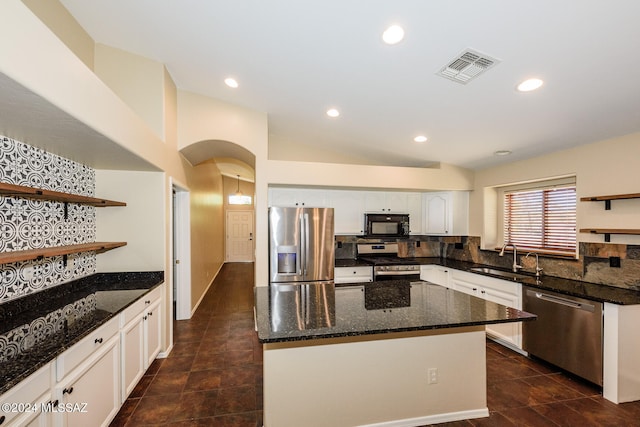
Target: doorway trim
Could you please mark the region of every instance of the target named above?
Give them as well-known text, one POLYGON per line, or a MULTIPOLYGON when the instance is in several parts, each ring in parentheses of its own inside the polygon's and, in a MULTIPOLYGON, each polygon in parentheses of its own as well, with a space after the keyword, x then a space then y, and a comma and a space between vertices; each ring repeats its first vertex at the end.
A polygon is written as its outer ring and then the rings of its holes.
POLYGON ((171 234, 172 242, 172 252, 170 270, 170 274, 175 291, 176 311, 175 316, 176 320, 185 320, 191 318, 191 256, 190 233, 190 193, 186 188, 177 183, 171 178, 172 200, 172 230, 171 234))

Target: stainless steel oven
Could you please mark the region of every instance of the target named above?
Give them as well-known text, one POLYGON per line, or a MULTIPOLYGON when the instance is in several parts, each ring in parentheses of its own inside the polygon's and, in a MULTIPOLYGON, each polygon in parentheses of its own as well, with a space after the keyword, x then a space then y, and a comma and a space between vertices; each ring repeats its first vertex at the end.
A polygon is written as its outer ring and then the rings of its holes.
POLYGON ((357 244, 358 258, 373 265, 373 275, 374 281, 391 280, 420 280, 420 265, 410 259, 398 257, 398 243, 376 243, 372 244, 357 244))

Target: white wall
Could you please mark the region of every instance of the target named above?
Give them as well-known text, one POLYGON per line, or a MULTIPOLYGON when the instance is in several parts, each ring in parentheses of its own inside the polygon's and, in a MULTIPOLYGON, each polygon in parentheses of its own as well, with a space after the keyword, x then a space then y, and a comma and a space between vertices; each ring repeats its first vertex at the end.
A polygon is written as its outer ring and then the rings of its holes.
POLYGON ((128 245, 100 254, 97 258, 97 271, 102 272, 141 271, 165 271, 165 237, 163 232, 166 219, 165 210, 164 172, 144 172, 96 170, 96 194, 103 198, 127 203, 127 207, 96 208, 97 227, 96 236, 97 241, 126 241, 128 245))

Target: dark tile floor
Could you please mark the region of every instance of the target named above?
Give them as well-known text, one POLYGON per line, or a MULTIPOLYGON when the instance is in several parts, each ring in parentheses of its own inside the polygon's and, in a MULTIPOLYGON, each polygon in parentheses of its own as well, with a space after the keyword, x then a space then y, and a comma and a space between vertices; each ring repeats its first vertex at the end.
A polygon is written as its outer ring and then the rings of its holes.
MULTIPOLYGON (((225 264, 191 320, 174 322, 174 348, 168 358, 156 360, 143 377, 111 425, 132 427, 145 426, 190 426, 249 427, 262 426, 262 352, 253 326, 253 264, 225 264)), ((488 418, 440 424, 440 426, 599 426, 640 426, 640 402, 616 405, 603 399, 599 389, 563 373, 558 369, 539 361, 533 361, 488 340, 487 351, 488 406, 491 414, 488 418)))

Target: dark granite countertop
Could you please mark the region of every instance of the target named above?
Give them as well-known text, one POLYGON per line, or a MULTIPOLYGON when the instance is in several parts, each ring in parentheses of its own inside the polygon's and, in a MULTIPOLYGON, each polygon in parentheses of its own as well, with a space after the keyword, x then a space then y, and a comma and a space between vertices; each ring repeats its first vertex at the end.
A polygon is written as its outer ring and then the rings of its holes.
MULTIPOLYGON (((640 304, 640 292, 633 290, 575 280, 543 275, 537 280, 535 275, 520 271, 518 274, 526 276, 525 278, 516 280, 520 284, 544 290, 554 291, 562 294, 585 298, 593 301, 613 303, 619 305, 629 305, 640 304)), ((487 267, 498 270, 509 271, 503 269, 481 264, 469 262, 437 258, 412 258, 416 263, 424 265, 434 264, 459 270, 472 272, 505 280, 503 277, 486 273, 481 273, 471 270, 472 268, 487 267)))
POLYGON ((0 395, 33 373, 119 313, 142 296, 164 282, 164 272, 100 273, 64 284, 12 301, 0 305, 0 395))
POLYGON ((372 264, 370 263, 365 262, 358 259, 336 259, 335 262, 335 267, 356 267, 367 266, 372 267, 372 264))
POLYGON ((259 339, 263 343, 317 339, 335 337, 355 336, 459 327, 522 321, 535 319, 535 315, 478 298, 437 285, 422 281, 390 280, 355 285, 335 286, 331 284, 308 284, 276 285, 255 288, 256 313, 259 339))
MULTIPOLYGON (((517 280, 518 283, 543 290, 555 291, 562 294, 585 298, 593 301, 613 303, 619 305, 631 305, 640 304, 640 291, 570 279, 543 275, 537 280, 535 275, 521 271, 517 274, 525 277, 517 280)), ((490 268, 496 270, 509 271, 502 268, 470 262, 454 260, 436 257, 418 257, 414 258, 402 258, 423 265, 438 265, 455 269, 507 280, 501 276, 470 270, 474 268, 490 268)), ((336 267, 371 265, 355 259, 341 259, 336 261, 336 267)))

